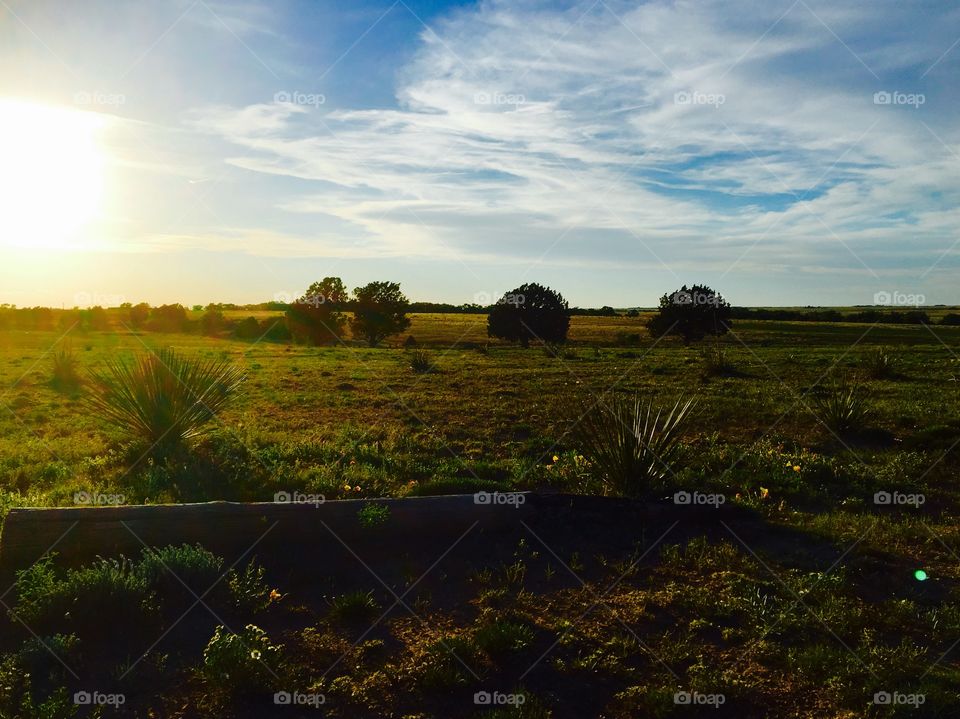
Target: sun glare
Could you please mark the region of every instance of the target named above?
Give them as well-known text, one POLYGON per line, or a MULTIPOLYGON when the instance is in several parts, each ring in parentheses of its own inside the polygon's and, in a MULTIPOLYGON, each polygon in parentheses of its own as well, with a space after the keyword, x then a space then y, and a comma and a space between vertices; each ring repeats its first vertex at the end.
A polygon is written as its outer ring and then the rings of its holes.
POLYGON ((102 194, 104 157, 98 143, 98 133, 104 122, 97 114, 0 98, 0 246, 49 250, 75 248, 83 244, 83 228, 99 216, 102 194))

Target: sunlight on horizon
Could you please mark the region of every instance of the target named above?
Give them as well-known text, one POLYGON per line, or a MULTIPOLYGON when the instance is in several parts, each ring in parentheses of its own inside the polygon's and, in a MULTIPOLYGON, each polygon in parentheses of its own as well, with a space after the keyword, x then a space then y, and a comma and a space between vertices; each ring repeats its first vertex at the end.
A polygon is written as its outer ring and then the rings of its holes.
POLYGON ((0 246, 40 250, 82 248, 87 241, 82 230, 100 215, 103 193, 105 157, 98 140, 99 130, 106 124, 98 114, 17 100, 0 98, 0 204, 0 246))

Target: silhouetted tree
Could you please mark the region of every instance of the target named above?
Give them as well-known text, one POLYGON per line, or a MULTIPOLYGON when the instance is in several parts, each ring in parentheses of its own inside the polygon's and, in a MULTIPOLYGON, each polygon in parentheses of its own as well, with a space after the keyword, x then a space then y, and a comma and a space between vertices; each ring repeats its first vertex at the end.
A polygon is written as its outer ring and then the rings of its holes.
POLYGON ((151 309, 149 303, 141 302, 136 305, 129 307, 129 320, 132 327, 136 329, 142 328, 147 322, 149 318, 151 309))
POLYGON ((388 336, 402 332, 410 326, 410 320, 405 316, 410 303, 400 290, 399 283, 376 281, 354 290, 353 307, 353 316, 350 321, 350 327, 354 337, 363 337, 371 347, 375 346, 388 336))
POLYGON ((186 329, 188 321, 186 308, 180 304, 167 304, 154 308, 151 312, 148 327, 151 331, 162 332, 181 332, 186 329))
POLYGON ((286 325, 295 341, 315 345, 335 341, 342 336, 347 317, 343 312, 348 300, 347 290, 341 279, 336 277, 327 277, 320 281, 312 283, 303 296, 288 306, 285 313, 286 325))
POLYGON ((206 336, 217 336, 227 328, 227 321, 221 309, 216 305, 211 303, 207 307, 205 312, 200 319, 201 333, 206 336))
POLYGON ((654 337, 661 337, 669 334, 681 336, 685 343, 702 339, 708 335, 723 335, 731 328, 731 313, 730 306, 719 293, 704 285, 694 285, 688 288, 685 284, 682 288, 668 295, 663 295, 660 300, 658 313, 648 321, 647 328, 654 337))
POLYGON ((521 343, 522 347, 528 347, 531 340, 539 340, 545 343, 562 343, 566 341, 570 320, 568 303, 559 293, 547 287, 534 283, 527 283, 505 294, 492 308, 488 316, 488 336, 521 343))

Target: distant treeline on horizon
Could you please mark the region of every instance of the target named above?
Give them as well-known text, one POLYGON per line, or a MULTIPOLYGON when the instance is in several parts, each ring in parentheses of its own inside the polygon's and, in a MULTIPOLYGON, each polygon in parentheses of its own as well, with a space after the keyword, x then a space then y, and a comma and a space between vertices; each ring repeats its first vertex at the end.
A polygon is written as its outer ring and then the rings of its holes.
MULTIPOLYGON (((227 318, 222 312, 285 312, 291 305, 279 302, 267 302, 249 305, 226 303, 211 303, 205 307, 196 305, 190 309, 178 303, 151 307, 148 303, 126 304, 114 308, 93 307, 85 309, 55 309, 47 307, 18 308, 8 304, 0 304, 0 330, 51 331, 57 330, 66 331, 75 327, 83 331, 103 331, 126 329, 219 336, 228 335, 243 339, 264 339, 272 341, 290 341, 292 336, 283 315, 264 318, 227 318)), ((922 324, 960 326, 960 313, 946 313, 936 322, 926 312, 918 309, 872 308, 853 308, 849 311, 818 308, 763 308, 731 307, 731 318, 735 320, 759 320, 837 323, 922 324)), ((408 313, 469 314, 488 314, 492 305, 410 302, 408 313)), ((638 317, 644 312, 653 312, 652 308, 617 309, 606 306, 599 308, 569 308, 572 316, 625 317, 638 317)), ((346 301, 341 308, 349 312, 351 304, 346 301)))

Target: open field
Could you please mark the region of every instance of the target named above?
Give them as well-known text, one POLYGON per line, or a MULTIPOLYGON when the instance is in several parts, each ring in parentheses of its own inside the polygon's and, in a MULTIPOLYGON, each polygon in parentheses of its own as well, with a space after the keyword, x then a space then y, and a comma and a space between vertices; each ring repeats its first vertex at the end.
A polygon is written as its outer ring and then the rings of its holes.
MULTIPOLYGON (((428 580, 416 581, 444 551, 394 562, 389 553, 371 558, 386 585, 364 572, 308 578, 265 557, 266 583, 280 598, 240 606, 230 594, 210 599, 234 623, 253 621, 284 649, 258 694, 205 673, 202 652, 217 622, 200 611, 163 646, 176 654, 166 665, 155 651, 121 682, 114 668, 149 646, 148 638, 112 650, 83 623, 36 619, 38 635, 76 631, 79 644, 68 649, 84 680, 67 675, 48 653, 30 648, 38 679, 31 689, 12 677, 22 670, 29 633, 9 626, 2 706, 23 705, 25 691, 38 706, 20 716, 72 716, 78 707, 60 701, 57 686, 114 685, 130 700, 121 714, 143 716, 273 716, 267 690, 295 687, 324 695, 326 716, 610 716, 798 716, 837 717, 910 715, 911 705, 872 705, 874 693, 924 694, 923 716, 954 716, 960 675, 954 643, 960 631, 957 523, 960 426, 960 328, 741 321, 722 342, 729 368, 715 377, 704 371, 703 347, 649 339, 640 318, 574 317, 568 348, 559 355, 486 341, 484 315, 416 315, 409 331, 434 363, 434 372, 413 373, 410 350, 353 346, 318 347, 148 333, 0 333, 1 506, 72 506, 78 493, 121 496, 126 503, 225 499, 271 501, 278 491, 356 499, 496 490, 580 491, 583 473, 571 428, 584 405, 634 391, 669 404, 681 395, 698 397, 696 420, 670 473, 653 491, 664 498, 679 490, 721 494, 750 521, 693 526, 603 518, 572 533, 549 527, 496 539, 496 550, 473 537, 428 580), (147 457, 87 408, 84 389, 63 393, 50 386, 52 349, 70 343, 85 372, 115 358, 171 346, 187 354, 228 359, 247 373, 243 392, 190 453, 165 462, 147 457), (855 435, 833 433, 821 422, 815 397, 842 377, 865 388, 872 412, 869 427, 855 435), (469 701, 476 690, 524 693, 525 705, 488 710, 469 701), (870 357, 881 346, 896 358, 896 372, 883 380, 870 377, 870 357), (398 606, 367 635, 366 626, 395 602, 385 587, 410 588, 409 612, 398 606), (678 690, 725 697, 719 709, 676 704, 678 690), (884 491, 923 496, 921 506, 877 506, 873 494, 884 491), (604 591, 601 611, 590 610, 604 591)), ((171 620, 167 617, 147 622, 159 635, 171 620)))

